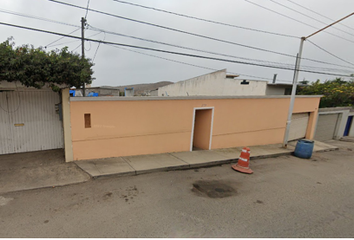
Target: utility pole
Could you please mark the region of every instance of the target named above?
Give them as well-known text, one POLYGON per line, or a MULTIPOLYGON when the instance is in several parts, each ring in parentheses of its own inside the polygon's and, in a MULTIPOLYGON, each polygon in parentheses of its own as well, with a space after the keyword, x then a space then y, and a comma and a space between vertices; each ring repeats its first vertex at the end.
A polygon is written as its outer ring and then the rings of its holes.
POLYGON ((287 148, 289 134, 293 109, 295 100, 296 89, 297 87, 298 75, 300 67, 300 64, 302 53, 304 41, 308 38, 320 32, 349 17, 353 15, 354 15, 354 12, 348 15, 317 31, 311 34, 306 37, 302 37, 300 43, 299 52, 297 56, 295 69, 294 76, 292 91, 290 100, 290 104, 288 114, 288 118, 286 124, 286 128, 284 136, 283 145, 284 148, 287 148))
MULTIPOLYGON (((86 21, 86 20, 83 16, 81 19, 81 39, 82 45, 81 43, 82 47, 82 61, 85 57, 85 53, 84 42, 84 29, 86 21)), ((86 90, 85 83, 84 81, 83 86, 83 97, 87 96, 86 95, 85 90, 86 90)))

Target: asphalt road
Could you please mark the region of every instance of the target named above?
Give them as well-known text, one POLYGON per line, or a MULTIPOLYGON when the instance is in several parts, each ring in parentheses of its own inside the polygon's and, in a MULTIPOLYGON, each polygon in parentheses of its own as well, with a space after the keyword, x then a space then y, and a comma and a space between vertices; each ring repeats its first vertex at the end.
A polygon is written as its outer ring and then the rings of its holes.
POLYGON ((315 153, 311 160, 300 159, 292 156, 255 160, 251 161, 251 167, 254 171, 254 175, 246 175, 233 171, 228 164, 217 167, 180 171, 156 173, 127 177, 114 177, 89 181, 85 183, 61 187, 9 193, 0 195, 0 237, 354 237, 354 142, 335 142, 341 147, 338 151, 315 153))

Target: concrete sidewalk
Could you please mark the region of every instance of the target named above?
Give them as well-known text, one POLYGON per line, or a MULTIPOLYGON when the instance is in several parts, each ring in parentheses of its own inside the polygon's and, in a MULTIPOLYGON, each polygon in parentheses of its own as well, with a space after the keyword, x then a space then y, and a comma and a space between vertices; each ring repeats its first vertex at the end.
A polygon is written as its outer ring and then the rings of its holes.
MULTIPOLYGON (((62 149, 4 155, 0 155, 0 194, 8 192, 27 190, 49 187, 54 187, 85 182, 93 178, 114 175, 134 175, 153 172, 193 168, 221 165, 227 163, 235 162, 238 158, 242 148, 240 147, 206 151, 204 150, 188 152, 166 153, 162 154, 122 157, 103 159, 80 161, 65 163, 64 157, 64 153, 62 149)), ((291 154, 294 150, 296 142, 290 142, 288 149, 282 148, 280 144, 251 147, 251 159, 273 157, 287 154, 291 154)), ((339 149, 334 146, 320 142, 315 142, 314 151, 322 151, 339 149)))
POLYGON ((55 150, 49 150, 14 154, 0 155, 0 193, 28 190, 49 187, 53 187, 79 183, 87 181, 91 178, 86 172, 81 170, 75 163, 65 163, 64 153, 63 149, 57 149, 55 150))
MULTIPOLYGON (((193 168, 220 165, 233 162, 236 162, 240 154, 242 147, 231 148, 212 150, 202 150, 194 151, 145 155, 122 157, 111 158, 92 160, 76 161, 77 166, 89 174, 91 177, 96 178, 104 176, 117 175, 136 175, 145 173, 193 168)), ((280 144, 256 146, 251 146, 251 159, 275 157, 277 156, 290 154, 294 151, 297 141, 289 142, 287 149, 282 148, 280 144)), ((337 147, 321 142, 315 140, 314 152, 323 151, 337 150, 337 147)))

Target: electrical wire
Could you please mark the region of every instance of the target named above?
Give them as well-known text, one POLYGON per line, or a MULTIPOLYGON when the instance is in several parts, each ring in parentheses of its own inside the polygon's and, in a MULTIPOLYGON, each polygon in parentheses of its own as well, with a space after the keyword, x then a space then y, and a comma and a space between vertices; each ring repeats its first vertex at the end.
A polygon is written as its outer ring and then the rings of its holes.
MULTIPOLYGON (((289 0, 286 0, 302 8, 307 10, 320 16, 329 20, 334 21, 335 21, 335 20, 319 13, 313 10, 303 6, 304 5, 301 5, 293 1, 289 0)), ((338 24, 346 27, 352 30, 354 30, 354 28, 348 26, 342 23, 338 23, 338 24)))
POLYGON ((307 41, 323 51, 336 58, 344 62, 354 66, 354 64, 342 58, 341 58, 334 54, 323 48, 311 41, 307 39, 307 41))
MULTIPOLYGON (((61 37, 58 39, 46 45, 45 44, 45 48, 46 48, 52 44, 59 41, 60 40, 66 37, 63 37, 65 36, 61 37)), ((73 31, 67 34, 69 34, 69 35, 79 30, 81 28, 78 28, 73 31)))
MULTIPOLYGON (((134 50, 116 46, 110 46, 113 47, 118 48, 124 50, 148 56, 173 62, 190 66, 215 71, 220 69, 218 69, 212 68, 198 65, 184 62, 171 59, 151 54, 144 53, 134 50)), ((230 72, 229 71, 226 73, 239 75, 262 79, 267 80, 272 80, 274 79, 262 77, 240 73, 230 72)), ((289 82, 291 81, 285 80, 278 79, 281 81, 289 82)))
MULTIPOLYGON (((105 15, 122 19, 135 22, 152 26, 160 28, 190 35, 198 37, 216 41, 220 42, 239 46, 251 49, 267 52, 285 56, 295 57, 295 56, 288 54, 274 51, 261 48, 238 43, 220 39, 215 38, 199 34, 189 32, 177 29, 164 26, 147 22, 142 21, 129 18, 117 15, 88 8, 89 11, 91 11, 105 15)), ((81 9, 86 9, 86 8, 72 4, 59 1, 55 0, 47 0, 56 3, 73 7, 81 9)))
MULTIPOLYGON (((284 17, 292 20, 307 26, 317 29, 318 28, 314 26, 306 23, 297 19, 290 17, 284 14, 280 13, 276 11, 263 6, 256 3, 252 2, 248 0, 243 0, 245 1, 252 4, 264 9, 265 9, 272 12, 282 16, 284 17)), ((326 31, 322 31, 324 32, 331 35, 341 39, 345 40, 349 42, 354 43, 354 41, 350 40, 346 38, 341 37, 335 34, 326 31)), ((50 1, 52 0, 48 0, 50 1)))
MULTIPOLYGON (((311 19, 323 24, 328 25, 328 23, 321 21, 315 18, 303 13, 292 8, 277 2, 273 0, 269 0, 272 2, 285 8, 295 12, 311 19)), ((332 28, 345 33, 349 35, 354 36, 354 34, 348 32, 338 28, 334 26, 330 27, 332 28)))
POLYGON ((91 49, 91 42, 89 42, 90 46, 89 49, 83 48, 87 51, 90 51, 91 49))
MULTIPOLYGON (((62 22, 56 21, 49 19, 42 18, 31 15, 22 14, 22 13, 11 12, 7 10, 0 10, 0 12, 3 12, 12 14, 17 15, 23 17, 31 18, 45 21, 49 22, 53 22, 56 23, 70 26, 74 26, 78 28, 82 28, 79 26, 70 24, 62 22)), ((329 63, 322 61, 307 58, 303 58, 301 59, 306 60, 320 63, 325 64, 342 67, 348 68, 348 66, 339 65, 337 64, 329 63)), ((295 56, 288 54, 283 54, 283 56, 286 56, 295 58, 297 56, 295 56)), ((63 45, 61 44, 55 44, 57 45, 52 45, 54 46, 63 45)), ((87 24, 86 28, 88 28, 89 25, 87 24)), ((86 10, 88 9, 86 8, 85 8, 86 10)), ((61 3, 60 1, 59 3, 61 3)), ((90 10, 89 8, 88 10, 90 10)), ((70 41, 69 43, 71 43, 70 41)))
MULTIPOLYGON (((215 55, 228 57, 245 60, 253 61, 271 64, 275 64, 278 66, 287 66, 285 67, 293 66, 293 64, 289 64, 278 62, 267 61, 263 60, 248 58, 225 54, 202 50, 173 44, 147 39, 118 33, 104 30, 99 28, 94 27, 90 24, 89 29, 98 31, 114 35, 131 38, 144 41, 175 47, 194 51, 206 53, 215 55)), ((327 68, 319 67, 307 66, 303 65, 302 68, 305 69, 316 69, 328 71, 346 71, 342 69, 327 68)), ((352 73, 352 70, 348 70, 347 73, 352 73)), ((332 65, 334 64, 329 64, 332 65)))
MULTIPOLYGON (((205 59, 226 62, 240 64, 257 66, 262 67, 274 68, 278 69, 289 70, 293 71, 296 69, 292 68, 286 68, 266 65, 266 64, 253 63, 241 61, 229 60, 230 59, 215 58, 206 56, 184 53, 180 52, 176 52, 164 50, 145 47, 133 45, 124 44, 120 43, 103 41, 100 40, 84 38, 84 40, 94 42, 106 44, 111 45, 115 45, 120 46, 140 49, 159 52, 171 54, 176 55, 185 56, 195 58, 205 59)), ((81 37, 73 36, 61 33, 44 30, 17 25, 1 22, 0 21, 0 25, 2 25, 19 28, 34 31, 51 34, 69 37, 77 39, 81 39, 81 37)), ((330 73, 324 72, 312 71, 300 69, 301 70, 297 70, 297 71, 327 75, 349 77, 351 76, 340 74, 330 73)))
POLYGON ((86 20, 88 13, 88 11, 90 0, 88 0, 87 5, 85 17, 86 20))
MULTIPOLYGON (((95 54, 94 52, 94 56, 92 60, 93 63, 95 58, 101 43, 99 43, 97 48, 96 49, 95 54)), ((103 41, 105 41, 106 36, 106 32, 105 34, 103 31, 104 35, 103 41)))
POLYGON ((155 8, 137 4, 135 3, 118 0, 112 0, 119 3, 128 4, 130 5, 139 7, 153 10, 170 14, 182 17, 198 20, 215 24, 227 26, 241 29, 258 32, 270 34, 280 36, 294 38, 300 38, 297 36, 291 35, 273 32, 262 30, 245 27, 231 24, 210 20, 192 16, 174 12, 169 11, 161 9, 155 8))
MULTIPOLYGON (((51 47, 63 45, 70 43, 73 43, 78 41, 76 40, 72 41, 70 41, 66 42, 53 45, 49 46, 51 47)), ((95 36, 100 34, 101 32, 94 34, 87 37, 88 38, 95 36)))
POLYGON ((60 24, 74 27, 81 28, 81 26, 67 23, 62 22, 50 19, 45 18, 32 15, 20 13, 3 9, 0 9, 0 13, 1 12, 18 16, 34 19, 40 20, 48 22, 60 24))
POLYGON ((73 52, 81 46, 81 42, 76 48, 71 51, 73 52))
MULTIPOLYGON (((233 42, 219 39, 206 36, 189 32, 184 31, 172 28, 159 25, 142 21, 128 18, 117 15, 88 8, 89 11, 91 11, 105 15, 122 19, 139 23, 148 25, 165 29, 182 33, 207 39, 221 42, 235 45, 243 47, 252 49, 271 53, 289 57, 296 58, 296 56, 289 54, 274 51, 256 47, 246 45, 233 42)), ((60 4, 81 9, 86 9, 86 8, 72 4, 63 2, 56 0, 47 0, 49 1, 60 4)), ((308 58, 301 58, 304 60, 312 61, 320 63, 334 65, 339 66, 341 65, 331 64, 333 63, 327 63, 323 61, 315 60, 308 58)), ((341 66, 342 67, 349 67, 347 66, 341 66)))
POLYGON ((249 60, 262 62, 271 63, 283 65, 287 65, 286 64, 278 62, 274 62, 262 60, 254 59, 249 58, 239 57, 232 55, 217 53, 209 51, 202 50, 178 45, 166 43, 167 42, 162 42, 154 40, 138 37, 133 36, 119 33, 105 30, 98 28, 94 27, 91 25, 90 24, 90 29, 96 31, 104 32, 105 33, 120 36, 135 39, 148 42, 166 45, 169 46, 180 48, 189 50, 201 52, 216 55, 229 57, 236 58, 245 60, 249 60))

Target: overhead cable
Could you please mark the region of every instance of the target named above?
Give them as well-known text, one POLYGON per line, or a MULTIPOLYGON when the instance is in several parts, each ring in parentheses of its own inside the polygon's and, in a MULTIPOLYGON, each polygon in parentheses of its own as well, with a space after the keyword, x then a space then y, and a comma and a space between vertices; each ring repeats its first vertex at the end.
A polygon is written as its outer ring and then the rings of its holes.
MULTIPOLYGON (((45 48, 46 48, 56 42, 57 42, 62 39, 66 37, 64 36, 62 37, 61 37, 58 39, 46 45, 45 44, 45 48)), ((81 28, 78 28, 73 31, 67 34, 69 34, 69 35, 79 30, 81 28)))
MULTIPOLYGON (((89 25, 89 29, 98 31, 103 32, 109 34, 125 37, 126 37, 139 40, 144 41, 170 46, 188 50, 206 53, 215 55, 228 57, 245 60, 252 61, 261 62, 266 63, 271 65, 274 64, 278 66, 293 66, 293 64, 290 64, 278 62, 269 61, 256 59, 241 57, 233 55, 219 53, 193 48, 162 42, 143 38, 133 36, 105 30, 98 28, 89 25)), ((338 69, 328 68, 309 66, 303 65, 302 68, 305 69, 318 69, 328 71, 345 71, 342 69, 338 69)), ((328 64, 333 65, 332 63, 328 63, 328 64)), ((352 72, 352 70, 351 70, 347 72, 352 72)))
POLYGON ((88 13, 88 11, 90 0, 88 0, 87 5, 85 17, 86 20, 88 13))
MULTIPOLYGON (((52 47, 53 47, 67 44, 77 42, 77 40, 72 40, 74 41, 70 41, 56 44, 49 46, 52 47)), ((102 32, 99 32, 92 35, 86 37, 89 38, 100 34, 102 32)))
MULTIPOLYGON (((233 42, 219 39, 210 37, 203 35, 193 33, 180 30, 155 24, 142 21, 124 17, 117 15, 88 8, 89 11, 91 11, 105 15, 122 19, 139 23, 148 25, 165 29, 182 33, 207 39, 208 39, 221 42, 239 46, 252 49, 271 53, 289 57, 296 58, 296 56, 289 54, 265 49, 246 45, 233 42)), ((59 1, 57 0, 47 0, 49 1, 64 5, 65 5, 81 9, 86 9, 86 8, 68 3, 59 1)), ((335 64, 329 63, 327 63, 323 61, 315 60, 308 58, 302 58, 302 59, 315 62, 334 65, 335 64)), ((343 67, 348 67, 346 66, 340 66, 343 67)), ((335 66, 339 66, 341 65, 337 65, 335 66)))
MULTIPOLYGON (((101 43, 99 43, 97 48, 96 49, 96 50, 93 57, 92 61, 94 61, 96 56, 101 43)), ((105 34, 103 31, 104 35, 103 41, 105 41, 106 36, 106 32, 105 34)))
MULTIPOLYGON (((184 53, 180 52, 176 52, 164 50, 145 47, 133 45, 124 44, 120 43, 103 41, 100 40, 84 38, 84 40, 92 42, 95 42, 105 44, 114 45, 133 48, 146 50, 159 52, 171 54, 196 58, 212 60, 240 64, 257 66, 271 68, 281 69, 294 71, 296 69, 292 68, 287 68, 283 67, 271 66, 265 64, 253 63, 241 61, 229 60, 230 59, 215 58, 206 56, 184 53)), ((77 39, 81 39, 81 37, 73 36, 66 34, 55 32, 39 29, 33 28, 17 25, 1 22, 0 21, 0 25, 2 25, 19 28, 34 31, 63 36, 69 37, 77 39)), ((305 72, 337 76, 349 77, 351 76, 347 75, 332 73, 313 71, 305 70, 301 69, 297 71, 305 72)))
POLYGON ((251 28, 240 26, 232 24, 225 23, 212 20, 205 19, 188 15, 183 14, 165 10, 157 8, 150 7, 134 3, 130 2, 123 1, 119 0, 113 0, 113 1, 121 3, 139 7, 153 10, 166 13, 171 14, 178 16, 202 21, 211 23, 216 24, 232 27, 246 30, 264 33, 281 36, 285 37, 296 38, 300 38, 297 36, 280 33, 273 32, 262 30, 251 28))
MULTIPOLYGON (((328 17, 313 10, 309 8, 305 7, 302 5, 300 5, 300 4, 290 0, 286 0, 302 8, 307 10, 320 16, 329 20, 334 21, 336 20, 333 19, 328 17)), ((346 27, 352 30, 354 30, 354 28, 348 26, 342 23, 338 23, 338 24, 346 27)))
MULTIPOLYGON (((88 9, 88 10, 94 12, 102 14, 113 17, 135 22, 152 26, 160 28, 190 35, 207 39, 225 43, 239 46, 256 50, 272 53, 285 56, 295 57, 295 56, 288 54, 279 52, 251 46, 234 42, 229 41, 215 38, 204 35, 189 32, 177 29, 164 26, 147 22, 142 21, 125 17, 96 10, 89 8, 88 9)), ((86 9, 86 8, 72 4, 55 0, 47 0, 49 1, 64 5, 65 5, 81 9, 86 9)))
POLYGON ((307 41, 323 51, 336 58, 344 62, 354 66, 354 63, 352 63, 334 54, 323 48, 311 41, 307 39, 307 41))
MULTIPOLYGON (((282 16, 284 17, 292 20, 302 24, 313 28, 318 29, 318 28, 312 25, 306 23, 297 19, 290 17, 284 14, 283 14, 271 9, 258 4, 250 1, 248 0, 244 0, 249 3, 250 3, 259 7, 267 10, 282 16)), ((354 43, 354 41, 348 39, 343 37, 341 37, 337 35, 330 32, 324 31, 326 33, 341 39, 345 40, 349 42, 354 43)))
MULTIPOLYGON (((308 15, 294 9, 283 4, 277 2, 273 0, 269 0, 272 2, 285 8, 295 12, 311 19, 318 22, 323 24, 328 25, 328 23, 322 21, 308 15)), ((338 28, 334 26, 332 26, 332 28, 345 33, 349 35, 354 36, 354 34, 348 32, 338 28)))
MULTIPOLYGON (((151 54, 144 53, 134 50, 121 47, 117 46, 111 46, 113 47, 128 51, 136 53, 143 55, 152 57, 169 61, 173 62, 190 66, 215 71, 220 69, 218 69, 212 68, 198 65, 184 62, 159 56, 151 54)), ((228 71, 227 73, 232 74, 233 74, 256 78, 267 80, 273 80, 272 78, 268 78, 251 75, 249 75, 241 73, 237 73, 228 71)), ((280 81, 290 82, 291 81, 278 79, 280 81)))
POLYGON ((69 26, 81 28, 81 26, 73 24, 66 23, 58 21, 51 19, 40 17, 32 15, 20 13, 3 9, 0 9, 0 13, 1 12, 5 13, 19 16, 24 17, 40 20, 48 22, 60 24, 69 26))

